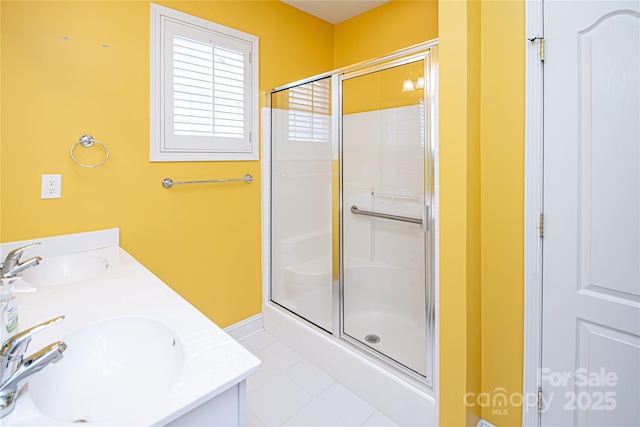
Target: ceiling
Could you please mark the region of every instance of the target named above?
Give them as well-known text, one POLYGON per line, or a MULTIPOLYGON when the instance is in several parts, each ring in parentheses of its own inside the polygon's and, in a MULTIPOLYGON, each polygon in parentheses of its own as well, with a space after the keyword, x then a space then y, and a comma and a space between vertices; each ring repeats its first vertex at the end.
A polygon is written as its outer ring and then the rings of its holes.
POLYGON ((284 2, 303 11, 313 15, 330 23, 336 24, 367 11, 378 6, 388 2, 390 0, 281 0, 284 2))

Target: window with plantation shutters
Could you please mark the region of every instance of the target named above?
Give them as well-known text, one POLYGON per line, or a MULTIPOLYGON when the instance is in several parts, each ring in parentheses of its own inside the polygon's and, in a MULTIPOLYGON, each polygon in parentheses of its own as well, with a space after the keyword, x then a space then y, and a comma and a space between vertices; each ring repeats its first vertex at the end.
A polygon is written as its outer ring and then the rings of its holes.
POLYGON ((248 34, 166 8, 152 4, 152 40, 151 61, 152 65, 151 112, 151 161, 254 160, 258 158, 257 147, 257 38, 248 34))
POLYGON ((317 142, 329 142, 330 138, 330 79, 325 79, 294 87, 289 90, 289 108, 288 112, 289 116, 289 140, 294 141, 317 142))

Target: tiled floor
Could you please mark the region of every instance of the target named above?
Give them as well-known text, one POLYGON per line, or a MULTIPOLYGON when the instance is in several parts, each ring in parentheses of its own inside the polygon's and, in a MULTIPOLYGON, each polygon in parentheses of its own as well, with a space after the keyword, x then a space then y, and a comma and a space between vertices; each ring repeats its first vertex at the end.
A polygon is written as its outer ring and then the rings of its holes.
POLYGON ((242 341, 243 345, 259 358, 263 363, 259 371, 248 379, 247 386, 247 426, 254 426, 398 426, 393 421, 376 410, 368 403, 335 381, 325 373, 265 331, 263 331, 242 341))

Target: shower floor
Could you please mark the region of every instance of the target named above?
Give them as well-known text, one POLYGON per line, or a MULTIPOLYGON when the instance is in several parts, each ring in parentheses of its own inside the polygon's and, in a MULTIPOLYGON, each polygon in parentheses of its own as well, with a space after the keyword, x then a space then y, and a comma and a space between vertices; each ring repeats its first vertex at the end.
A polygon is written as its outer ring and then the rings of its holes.
POLYGON ((344 324, 344 333, 375 350, 422 375, 426 375, 426 361, 425 328, 421 328, 414 322, 409 321, 403 316, 378 312, 360 313, 345 315, 344 324), (372 334, 380 338, 378 343, 367 342, 366 337, 372 334))
MULTIPOLYGON (((390 358, 421 375, 426 375, 426 358, 425 327, 409 319, 407 315, 378 312, 358 312, 344 315, 344 331, 347 335, 374 350, 390 358), (378 343, 367 342, 366 337, 371 334, 378 336, 380 339, 378 343)), ((287 308, 306 319, 328 331, 331 331, 331 288, 325 287, 314 289, 287 302, 287 308)))

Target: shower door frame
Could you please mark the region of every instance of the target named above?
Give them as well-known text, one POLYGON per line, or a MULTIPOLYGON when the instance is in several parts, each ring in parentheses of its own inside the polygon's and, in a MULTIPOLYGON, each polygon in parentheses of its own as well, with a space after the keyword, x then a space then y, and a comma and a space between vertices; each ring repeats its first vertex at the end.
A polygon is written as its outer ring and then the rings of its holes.
POLYGON ((437 253, 438 236, 436 214, 433 208, 438 209, 436 181, 437 168, 433 161, 436 157, 438 140, 438 121, 437 117, 438 99, 438 40, 436 39, 399 50, 383 57, 354 64, 297 81, 272 89, 267 95, 266 106, 269 115, 263 126, 262 173, 263 191, 270 196, 263 198, 263 222, 269 226, 263 227, 263 263, 268 266, 263 275, 264 289, 263 305, 288 315, 343 346, 355 348, 358 353, 379 365, 389 369, 429 394, 438 392, 439 375, 436 368, 439 362, 438 303, 439 299, 437 253), (342 270, 342 188, 341 184, 342 136, 337 130, 342 124, 341 85, 342 77, 363 71, 382 70, 397 62, 409 63, 421 60, 425 60, 425 86, 424 90, 425 110, 425 202, 431 207, 423 219, 428 229, 425 236, 425 285, 426 323, 426 377, 414 372, 395 361, 376 352, 352 339, 343 337, 342 330, 342 270), (272 156, 271 135, 271 100, 274 93, 330 77, 332 82, 332 111, 338 112, 332 115, 332 151, 338 158, 337 184, 332 191, 338 191, 338 205, 331 208, 338 211, 339 264, 332 267, 332 277, 339 277, 332 281, 332 330, 328 331, 272 300, 272 270, 271 261, 272 241, 271 218, 272 214, 271 191, 272 156))
POLYGON ((408 377, 432 389, 434 385, 433 375, 435 353, 435 310, 434 301, 435 295, 434 224, 433 217, 434 195, 434 178, 435 122, 434 111, 436 107, 433 103, 437 101, 434 84, 437 84, 437 76, 434 76, 434 69, 437 65, 437 59, 433 60, 437 53, 437 46, 430 46, 417 53, 412 53, 397 59, 383 60, 373 65, 360 67, 348 72, 338 74, 334 92, 337 91, 333 104, 339 120, 338 128, 340 132, 338 138, 338 222, 339 250, 338 283, 334 283, 334 319, 338 318, 338 322, 333 322, 333 335, 372 357, 377 359, 408 377), (343 99, 343 81, 421 61, 425 62, 422 70, 425 77, 425 84, 423 90, 424 114, 423 169, 424 181, 423 186, 424 198, 422 231, 425 235, 424 245, 425 265, 425 313, 426 375, 424 376, 377 350, 373 349, 344 332, 344 237, 343 228, 345 212, 343 202, 343 149, 344 143, 342 99, 343 99))

